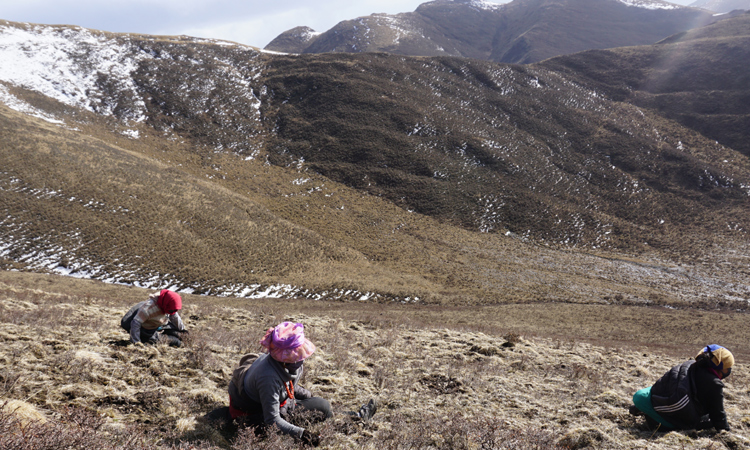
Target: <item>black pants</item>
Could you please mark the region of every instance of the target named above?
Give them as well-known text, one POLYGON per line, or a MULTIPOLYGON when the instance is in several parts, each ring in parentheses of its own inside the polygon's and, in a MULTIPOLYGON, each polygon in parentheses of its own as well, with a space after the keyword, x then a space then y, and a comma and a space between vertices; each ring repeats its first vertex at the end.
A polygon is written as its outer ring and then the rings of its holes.
MULTIPOLYGON (((333 416, 330 403, 326 400, 320 397, 312 397, 307 399, 296 400, 295 412, 308 411, 314 411, 322 413, 324 421, 333 416)), ((262 410, 259 403, 255 409, 246 416, 240 416, 237 420, 241 425, 246 426, 265 428, 267 426, 265 423, 262 410)), ((280 408, 280 415, 286 420, 290 412, 287 408, 280 408)))
POLYGON ((330 403, 326 400, 320 397, 312 397, 308 399, 296 400, 297 408, 301 408, 301 410, 313 411, 317 411, 323 413, 324 420, 332 417, 333 415, 330 403))

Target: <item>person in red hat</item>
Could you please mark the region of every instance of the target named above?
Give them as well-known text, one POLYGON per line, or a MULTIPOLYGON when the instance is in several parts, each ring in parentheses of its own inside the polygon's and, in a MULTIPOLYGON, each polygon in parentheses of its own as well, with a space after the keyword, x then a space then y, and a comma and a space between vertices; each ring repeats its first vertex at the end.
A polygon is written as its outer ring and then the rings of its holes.
POLYGON ((182 299, 178 293, 165 289, 157 293, 151 294, 148 300, 135 305, 124 315, 121 321, 121 327, 130 334, 130 339, 132 343, 154 344, 160 342, 165 342, 172 346, 178 347, 182 345, 180 334, 186 330, 178 312, 182 307, 182 299))

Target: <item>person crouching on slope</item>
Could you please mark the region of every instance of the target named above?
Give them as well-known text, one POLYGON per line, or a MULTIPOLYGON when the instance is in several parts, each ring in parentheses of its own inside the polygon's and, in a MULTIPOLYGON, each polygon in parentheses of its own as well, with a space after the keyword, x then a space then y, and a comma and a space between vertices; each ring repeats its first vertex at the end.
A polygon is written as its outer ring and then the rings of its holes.
POLYGON ((121 321, 121 327, 130 334, 131 343, 155 344, 159 342, 165 342, 174 347, 180 347, 182 342, 179 336, 181 332, 185 332, 185 327, 178 312, 182 307, 182 300, 180 295, 170 290, 164 289, 157 293, 150 294, 148 300, 135 305, 124 315, 121 321))
POLYGON ((304 326, 300 323, 283 322, 274 328, 269 328, 260 343, 269 352, 261 355, 250 354, 243 356, 229 383, 229 414, 244 426, 251 426, 264 428, 275 425, 279 430, 296 438, 309 445, 318 445, 320 438, 307 430, 289 423, 286 419, 289 413, 295 410, 317 411, 322 414, 324 420, 332 417, 331 407, 328 401, 319 397, 313 397, 310 391, 297 384, 303 373, 303 363, 316 349, 315 345, 304 336, 304 326))
POLYGON ((719 431, 730 431, 723 403, 723 391, 724 385, 721 380, 729 376, 734 364, 734 357, 728 349, 718 345, 708 345, 702 349, 695 359, 676 365, 658 380, 652 387, 640 390, 633 397, 634 405, 629 408, 632 415, 645 415, 647 424, 653 430, 669 431, 679 429, 707 429, 712 427, 719 431))

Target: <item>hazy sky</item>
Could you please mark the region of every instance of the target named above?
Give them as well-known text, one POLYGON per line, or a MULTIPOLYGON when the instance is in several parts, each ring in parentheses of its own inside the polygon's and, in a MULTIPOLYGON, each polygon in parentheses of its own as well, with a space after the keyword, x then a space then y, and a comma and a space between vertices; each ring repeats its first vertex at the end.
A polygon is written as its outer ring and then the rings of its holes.
POLYGON ((325 31, 340 21, 382 12, 391 14, 413 11, 426 0, 89 0, 0 0, 0 19, 18 22, 77 25, 88 28, 114 32, 129 32, 160 35, 182 34, 199 37, 225 39, 262 48, 280 33, 296 26, 306 25, 318 31, 325 31))
MULTIPOLYGON (((296 26, 306 25, 318 31, 326 31, 340 21, 377 13, 393 14, 414 11, 418 5, 428 0, 0 0, 0 19, 21 22, 76 25, 88 28, 114 32, 128 32, 159 35, 186 35, 208 38, 224 39, 262 48, 280 33, 296 26)), ((673 3, 688 4, 695 0, 672 0, 673 3)), ((488 0, 495 3, 505 3, 505 0, 488 0)))

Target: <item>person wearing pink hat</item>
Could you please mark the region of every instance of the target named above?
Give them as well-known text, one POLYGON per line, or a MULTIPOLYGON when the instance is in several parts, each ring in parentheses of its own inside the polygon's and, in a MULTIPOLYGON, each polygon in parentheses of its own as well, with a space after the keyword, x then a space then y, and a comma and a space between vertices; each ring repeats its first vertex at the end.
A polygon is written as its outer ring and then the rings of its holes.
POLYGON ((180 334, 185 331, 185 327, 178 312, 182 307, 182 300, 179 294, 170 290, 164 289, 157 293, 150 294, 149 300, 134 305, 123 317, 121 321, 121 327, 130 334, 130 342, 135 343, 154 344, 160 342, 165 342, 171 346, 178 347, 182 345, 180 334))
POLYGON ((245 426, 266 428, 274 425, 281 431, 294 437, 309 445, 319 445, 319 437, 302 428, 289 423, 285 418, 294 410, 316 411, 324 420, 332 417, 331 407, 328 401, 319 397, 313 397, 310 391, 297 384, 303 373, 303 363, 316 349, 315 345, 305 337, 303 324, 299 323, 284 322, 273 328, 269 328, 260 343, 268 352, 259 356, 254 354, 245 355, 240 361, 239 367, 234 371, 228 388, 230 401, 229 408, 229 415, 245 426))

